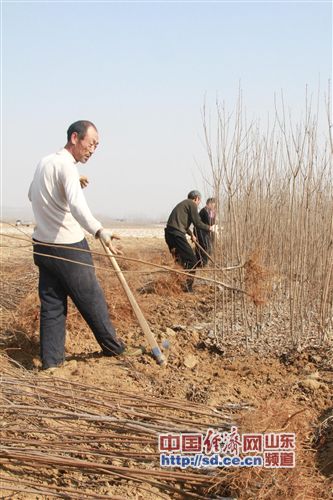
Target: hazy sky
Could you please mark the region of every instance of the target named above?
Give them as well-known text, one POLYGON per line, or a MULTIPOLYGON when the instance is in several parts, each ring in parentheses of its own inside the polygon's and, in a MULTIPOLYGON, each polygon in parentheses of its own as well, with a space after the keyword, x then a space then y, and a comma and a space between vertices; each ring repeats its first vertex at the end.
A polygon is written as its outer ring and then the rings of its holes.
POLYGON ((306 84, 316 92, 319 80, 324 88, 331 75, 332 43, 332 2, 311 2, 82 2, 2 2, 2 147, 3 206, 29 206, 27 192, 36 165, 40 158, 61 148, 65 143, 65 133, 70 123, 79 119, 89 119, 95 123, 100 133, 100 145, 95 155, 80 171, 89 176, 90 184, 85 193, 92 212, 117 217, 131 216, 164 218, 177 202, 185 198, 189 190, 202 187, 201 169, 209 168, 202 142, 201 110, 204 100, 213 108, 216 95, 232 110, 241 81, 247 112, 264 116, 268 111, 273 112, 274 92, 283 89, 288 105, 297 112, 301 106, 306 84))

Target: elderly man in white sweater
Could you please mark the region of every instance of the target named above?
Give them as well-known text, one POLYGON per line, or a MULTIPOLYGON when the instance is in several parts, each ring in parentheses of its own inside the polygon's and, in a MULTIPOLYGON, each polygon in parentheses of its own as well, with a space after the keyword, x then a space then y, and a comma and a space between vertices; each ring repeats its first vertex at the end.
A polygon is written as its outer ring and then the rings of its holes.
POLYGON ((86 163, 98 145, 98 132, 94 124, 84 119, 71 124, 67 132, 67 143, 63 149, 42 159, 37 166, 29 191, 29 198, 32 203, 36 224, 33 236, 34 242, 34 262, 39 268, 39 295, 41 303, 40 324, 40 339, 42 367, 48 369, 60 366, 65 358, 65 327, 67 312, 67 297, 71 298, 93 332, 102 350, 103 354, 109 356, 121 354, 125 348, 123 342, 117 337, 109 316, 106 301, 98 282, 93 268, 81 264, 93 264, 92 257, 84 234, 83 229, 97 238, 101 238, 114 254, 119 253, 111 241, 118 237, 102 227, 101 223, 94 218, 87 204, 81 187, 79 174, 76 166, 77 162, 86 163))

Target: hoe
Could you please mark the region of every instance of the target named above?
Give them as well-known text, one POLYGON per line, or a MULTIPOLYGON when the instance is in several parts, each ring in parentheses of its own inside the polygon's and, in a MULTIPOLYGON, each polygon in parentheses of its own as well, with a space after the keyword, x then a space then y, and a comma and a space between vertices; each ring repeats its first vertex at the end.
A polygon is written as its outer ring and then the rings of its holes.
POLYGON ((105 252, 110 260, 112 266, 116 272, 118 278, 123 288, 135 314, 140 325, 143 331, 147 341, 151 348, 151 352, 153 356, 156 360, 159 365, 166 365, 167 360, 162 353, 152 332, 132 292, 129 287, 121 270, 114 256, 107 246, 100 240, 105 252))

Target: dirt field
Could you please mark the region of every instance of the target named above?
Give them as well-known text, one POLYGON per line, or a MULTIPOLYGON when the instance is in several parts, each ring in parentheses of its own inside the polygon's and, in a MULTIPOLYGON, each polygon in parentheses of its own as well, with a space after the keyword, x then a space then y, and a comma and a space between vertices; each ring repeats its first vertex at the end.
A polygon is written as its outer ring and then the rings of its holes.
MULTIPOLYGON (((214 336, 214 286, 204 281, 200 270, 193 295, 182 292, 181 277, 134 261, 118 261, 159 344, 166 339, 170 342, 167 367, 159 367, 149 353, 125 359, 101 357, 93 336, 71 303, 67 321, 66 363, 55 376, 47 376, 39 369, 37 272, 33 264, 29 245, 22 241, 3 238, 2 274, 2 438, 2 498, 122 498, 127 499, 188 498, 297 499, 333 498, 333 341, 321 346, 312 344, 296 351, 289 343, 287 333, 279 330, 278 324, 265 335, 252 339, 246 347, 242 330, 233 338, 217 342, 214 336), (158 432, 206 432, 207 428, 228 429, 235 424, 240 433, 296 433, 296 467, 290 469, 254 468, 180 469, 159 467, 158 432), (114 417, 115 421, 101 420, 101 416, 114 417)), ((122 289, 106 258, 94 256, 97 272, 106 295, 111 317, 119 334, 129 346, 147 345, 122 289)), ((125 256, 173 267, 159 228, 157 233, 144 237, 123 237, 122 244, 125 256)), ((95 251, 102 251, 95 241, 90 241, 95 251)))

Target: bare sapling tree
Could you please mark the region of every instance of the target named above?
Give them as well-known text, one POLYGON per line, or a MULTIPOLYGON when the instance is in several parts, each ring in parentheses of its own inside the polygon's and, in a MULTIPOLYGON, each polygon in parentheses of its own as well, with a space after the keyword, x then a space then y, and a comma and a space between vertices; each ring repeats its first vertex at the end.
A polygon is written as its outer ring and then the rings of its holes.
POLYGON ((215 239, 214 264, 212 271, 216 280, 221 279, 219 268, 236 267, 223 272, 223 278, 236 288, 244 290, 243 294, 215 287, 213 324, 216 338, 220 341, 236 335, 247 344, 255 338, 279 330, 279 335, 292 345, 300 347, 309 342, 323 342, 332 332, 333 274, 333 180, 332 157, 333 147, 330 91, 326 100, 328 132, 322 129, 320 118, 321 105, 314 106, 306 90, 303 115, 298 122, 286 108, 283 95, 275 101, 275 115, 271 124, 269 118, 264 129, 258 120, 248 123, 240 91, 234 112, 228 113, 224 103, 216 101, 213 126, 208 116, 207 105, 203 107, 202 117, 205 146, 208 154, 209 174, 205 174, 206 180, 215 193, 220 228, 219 237, 215 239))

